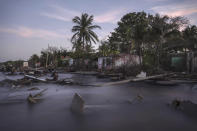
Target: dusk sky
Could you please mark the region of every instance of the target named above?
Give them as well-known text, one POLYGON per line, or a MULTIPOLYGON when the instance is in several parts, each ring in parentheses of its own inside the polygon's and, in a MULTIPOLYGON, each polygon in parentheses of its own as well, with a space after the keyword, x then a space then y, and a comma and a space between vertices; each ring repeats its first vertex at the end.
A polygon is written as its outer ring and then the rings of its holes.
POLYGON ((73 25, 72 20, 73 16, 79 16, 83 13, 87 13, 90 15, 94 15, 94 22, 102 27, 102 30, 95 30, 98 35, 100 40, 106 39, 117 25, 117 21, 119 21, 121 17, 127 13, 132 12, 144 11, 152 14, 159 13, 163 15, 166 14, 170 16, 184 16, 189 19, 191 24, 197 25, 197 0, 0 0, 0 61, 23 59, 26 60, 34 53, 39 54, 42 49, 47 47, 47 45, 60 47, 71 49, 72 46, 70 42, 70 39, 72 35, 71 29, 73 25))

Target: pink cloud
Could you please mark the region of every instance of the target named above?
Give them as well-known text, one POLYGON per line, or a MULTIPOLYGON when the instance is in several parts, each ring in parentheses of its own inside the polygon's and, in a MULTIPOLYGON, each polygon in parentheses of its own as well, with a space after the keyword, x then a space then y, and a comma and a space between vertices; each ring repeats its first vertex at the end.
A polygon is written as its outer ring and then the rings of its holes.
POLYGON ((36 38, 51 39, 61 38, 65 38, 66 36, 62 34, 60 34, 56 32, 42 29, 28 28, 29 27, 20 26, 22 27, 14 28, 0 28, 0 32, 8 33, 13 34, 26 38, 36 38))
POLYGON ((123 12, 123 10, 115 10, 111 11, 104 13, 100 15, 95 16, 95 22, 100 23, 115 23, 119 20, 120 16, 123 12))
POLYGON ((43 12, 45 13, 42 13, 40 14, 49 18, 55 19, 63 21, 67 21, 65 22, 70 21, 72 20, 70 19, 69 18, 62 15, 62 16, 57 14, 47 13, 43 12))
POLYGON ((153 11, 157 13, 159 13, 163 15, 168 15, 173 17, 176 16, 185 16, 190 15, 196 13, 197 13, 197 2, 188 2, 186 1, 184 2, 173 4, 161 6, 156 6, 152 8, 153 11))
POLYGON ((189 14, 197 13, 197 9, 182 9, 184 10, 180 10, 172 12, 168 12, 167 11, 168 15, 173 16, 182 16, 191 15, 189 14))

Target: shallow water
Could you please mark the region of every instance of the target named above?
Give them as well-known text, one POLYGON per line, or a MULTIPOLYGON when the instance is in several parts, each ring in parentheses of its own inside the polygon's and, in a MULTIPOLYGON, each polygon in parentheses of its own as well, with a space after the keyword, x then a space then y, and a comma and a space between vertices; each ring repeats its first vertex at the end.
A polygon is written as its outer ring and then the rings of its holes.
MULTIPOLYGON (((190 100, 197 104, 197 89, 191 89, 196 85, 188 85, 184 84, 172 87, 151 85, 141 82, 139 83, 131 83, 120 85, 103 87, 87 86, 76 86, 66 85, 62 86, 53 84, 46 84, 40 83, 34 84, 30 87, 26 87, 15 89, 11 89, 7 87, 0 87, 0 101, 13 100, 21 100, 19 102, 8 104, 0 104, 0 130, 3 131, 73 131, 145 131, 173 131, 177 130, 182 131, 197 131, 197 118, 188 115, 170 108, 167 104, 171 102, 175 98, 190 100), (70 110, 70 105, 74 93, 79 93, 85 101, 86 105, 85 112, 81 115, 73 114, 70 110), (48 89, 44 94, 41 101, 34 105, 27 103, 26 98, 29 93, 35 93, 35 91, 28 91, 27 89, 32 87, 37 87, 41 89, 48 89), (142 102, 128 103, 135 98, 137 94, 141 94, 144 98, 142 102)), ((60 78, 71 78, 86 85, 92 85, 94 84, 108 82, 108 79, 99 79, 94 76, 88 75, 64 74, 59 74, 60 78)))

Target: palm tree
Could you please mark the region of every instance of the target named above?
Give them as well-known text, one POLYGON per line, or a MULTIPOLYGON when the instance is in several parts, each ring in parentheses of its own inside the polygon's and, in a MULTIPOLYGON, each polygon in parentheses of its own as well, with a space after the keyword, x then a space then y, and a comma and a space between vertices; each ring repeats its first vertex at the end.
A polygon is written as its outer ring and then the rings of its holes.
POLYGON ((101 44, 98 49, 99 51, 99 55, 103 56, 107 56, 111 53, 109 43, 106 41, 101 41, 101 44))
POLYGON ((84 47, 88 46, 91 46, 92 42, 96 43, 98 40, 99 42, 98 37, 94 31, 92 30, 97 28, 101 29, 101 27, 97 25, 93 25, 93 15, 89 16, 89 15, 85 13, 81 15, 81 18, 77 16, 74 17, 73 20, 72 20, 75 25, 74 27, 73 25, 72 31, 74 34, 71 39, 71 42, 74 43, 74 49, 75 47, 82 48, 83 50, 87 49, 84 47))

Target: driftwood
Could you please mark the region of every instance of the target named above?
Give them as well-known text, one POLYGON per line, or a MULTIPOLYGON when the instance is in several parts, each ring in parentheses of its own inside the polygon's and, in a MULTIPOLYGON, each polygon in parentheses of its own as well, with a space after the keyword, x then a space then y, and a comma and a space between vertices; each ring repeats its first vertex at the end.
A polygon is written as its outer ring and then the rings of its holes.
POLYGON ((43 91, 44 92, 48 89, 45 89, 40 92, 34 95, 30 94, 29 95, 27 98, 27 100, 31 103, 36 104, 39 99, 40 101, 40 98, 37 98, 43 95, 43 91))

